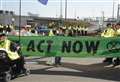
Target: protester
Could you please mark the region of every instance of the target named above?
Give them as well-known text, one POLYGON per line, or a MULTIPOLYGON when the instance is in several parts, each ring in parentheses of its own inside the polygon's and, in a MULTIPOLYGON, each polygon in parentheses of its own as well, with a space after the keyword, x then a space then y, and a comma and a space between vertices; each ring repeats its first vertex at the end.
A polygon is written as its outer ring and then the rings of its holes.
POLYGON ((3 31, 4 26, 1 24, 0 25, 0 32, 4 32, 3 31))
POLYGON ((9 60, 9 65, 13 65, 12 66, 16 65, 16 73, 22 73, 20 72, 25 73, 26 72, 26 68, 24 66, 25 62, 24 61, 24 57, 21 55, 20 50, 20 46, 17 44, 7 39, 6 34, 4 33, 0 33, 0 48, 1 48, 5 49, 8 54, 7 55, 10 61, 9 60))
MULTIPOLYGON (((114 30, 109 22, 107 25, 107 29, 104 30, 101 34, 101 36, 107 38, 111 37, 115 37, 116 35, 116 33, 115 28, 114 30)), ((114 63, 113 62, 113 57, 109 57, 107 58, 102 62, 104 62, 110 64, 114 63)))
MULTIPOLYGON (((117 23, 115 27, 114 28, 116 31, 116 35, 119 36, 120 34, 120 23, 117 23)), ((118 56, 114 61, 114 66, 120 65, 120 58, 118 56)))
POLYGON ((88 28, 86 26, 84 29, 84 35, 87 36, 88 30, 88 28))

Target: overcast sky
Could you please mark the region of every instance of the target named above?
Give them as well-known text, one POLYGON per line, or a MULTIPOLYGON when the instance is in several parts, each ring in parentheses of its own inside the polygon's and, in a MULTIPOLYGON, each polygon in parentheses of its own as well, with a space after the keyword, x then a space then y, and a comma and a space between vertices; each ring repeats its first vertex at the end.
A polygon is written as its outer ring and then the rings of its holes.
MULTIPOLYGON (((106 17, 110 17, 112 16, 113 6, 113 0, 68 0, 68 12, 67 17, 72 18, 74 18, 78 16, 81 18, 82 17, 98 17, 102 16, 101 12, 104 11, 106 17)), ((60 15, 60 0, 48 0, 48 4, 45 6, 39 3, 38 0, 22 0, 22 15, 27 15, 28 11, 29 12, 36 14, 39 14, 39 16, 44 17, 59 17, 60 15)), ((19 12, 19 0, 0 0, 1 5, 0 6, 1 9, 6 10, 10 10, 15 11, 16 14, 20 13, 19 12)), ((115 16, 117 12, 117 8, 118 0, 114 0, 115 2, 115 16)), ((64 15, 64 9, 65 5, 64 4, 65 0, 61 0, 63 1, 63 17, 64 15)))

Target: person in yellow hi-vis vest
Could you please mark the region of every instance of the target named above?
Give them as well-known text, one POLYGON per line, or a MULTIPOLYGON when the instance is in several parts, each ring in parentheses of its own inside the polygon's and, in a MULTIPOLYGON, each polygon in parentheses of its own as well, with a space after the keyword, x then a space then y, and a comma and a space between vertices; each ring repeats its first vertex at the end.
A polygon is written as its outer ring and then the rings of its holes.
POLYGON ((49 36, 54 36, 53 30, 51 28, 48 35, 49 36))
POLYGON ((120 24, 119 22, 116 26, 117 37, 118 36, 120 36, 120 24))
POLYGON ((4 33, 0 33, 0 50, 2 50, 6 51, 7 55, 7 56, 9 60, 10 65, 13 66, 15 65, 16 67, 16 74, 25 73, 26 73, 26 70, 24 66, 24 56, 23 58, 20 54, 20 50, 19 52, 20 48, 20 46, 13 42, 7 39, 6 35, 4 33))
POLYGON ((103 37, 107 37, 105 38, 110 37, 115 37, 116 36, 116 32, 113 28, 108 26, 107 29, 105 29, 101 35, 103 37))
MULTIPOLYGON (((47 65, 53 65, 54 63, 54 58, 52 57, 50 57, 46 62, 47 65)), ((48 36, 51 36, 49 37, 54 36, 53 30, 51 28, 48 34, 48 36)))
MULTIPOLYGON (((104 30, 101 34, 101 36, 107 38, 112 37, 116 37, 117 36, 116 31, 114 28, 115 27, 112 27, 110 23, 108 24, 107 25, 107 29, 104 30)), ((106 58, 103 62, 105 63, 112 64, 113 62, 113 58, 111 57, 106 58)))
MULTIPOLYGON (((115 26, 116 33, 117 37, 120 36, 120 23, 117 23, 115 26)), ((120 58, 118 57, 112 62, 114 62, 114 66, 120 65, 120 58)))
MULTIPOLYGON (((53 57, 49 58, 51 59, 47 61, 46 64, 51 65, 55 65, 56 66, 61 65, 61 57, 59 56, 55 56, 55 58, 53 57)), ((52 28, 49 33, 49 36, 55 36, 55 35, 52 30, 52 28)))

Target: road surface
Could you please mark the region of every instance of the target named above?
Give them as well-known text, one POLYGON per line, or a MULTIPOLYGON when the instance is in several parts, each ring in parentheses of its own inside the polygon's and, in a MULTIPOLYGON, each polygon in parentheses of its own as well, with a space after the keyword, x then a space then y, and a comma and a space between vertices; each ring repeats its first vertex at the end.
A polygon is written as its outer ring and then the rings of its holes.
POLYGON ((26 66, 31 70, 31 74, 28 76, 20 77, 13 80, 10 82, 120 82, 120 68, 119 66, 114 68, 110 65, 109 66, 102 63, 101 63, 103 59, 104 58, 63 58, 62 61, 63 62, 61 66, 57 67, 51 66, 46 65, 45 62, 45 61, 49 59, 47 58, 43 59, 39 59, 41 60, 36 59, 37 63, 33 62, 34 61, 30 62, 31 61, 27 62, 26 66))

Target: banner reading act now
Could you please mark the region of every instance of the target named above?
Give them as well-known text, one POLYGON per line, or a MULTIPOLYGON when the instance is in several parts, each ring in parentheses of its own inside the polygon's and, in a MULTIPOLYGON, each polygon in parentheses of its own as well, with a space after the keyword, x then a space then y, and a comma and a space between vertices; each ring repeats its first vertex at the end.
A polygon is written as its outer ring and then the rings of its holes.
MULTIPOLYGON (((51 37, 47 36, 23 36, 22 35, 20 43, 21 41, 22 51, 23 55, 28 56, 54 56, 71 57, 110 57, 108 56, 116 57, 120 57, 120 37, 109 38, 95 37, 85 37, 87 36, 79 37, 69 37, 55 36, 51 37)), ((19 39, 19 37, 11 36, 10 35, 9 39, 14 41, 18 41, 19 39)))

